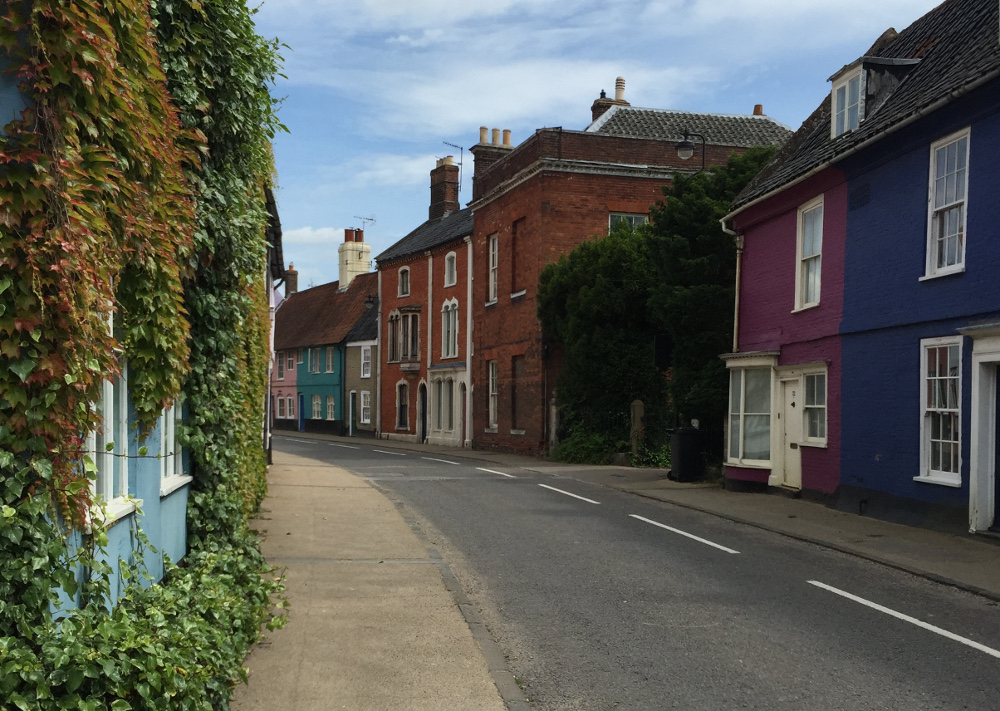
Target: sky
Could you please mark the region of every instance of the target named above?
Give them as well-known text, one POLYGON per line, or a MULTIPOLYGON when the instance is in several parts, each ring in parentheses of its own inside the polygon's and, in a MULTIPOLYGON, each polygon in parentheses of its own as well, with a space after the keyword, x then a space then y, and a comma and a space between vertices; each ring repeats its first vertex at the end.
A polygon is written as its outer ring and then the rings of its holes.
POLYGON ((730 114, 750 114, 761 103, 765 114, 796 130, 829 93, 829 76, 863 54, 889 26, 901 30, 938 4, 938 0, 690 0, 294 0, 264 0, 254 18, 260 35, 282 41, 283 74, 271 91, 282 100, 278 117, 289 130, 274 139, 279 187, 276 197, 283 230, 283 254, 299 271, 299 289, 336 280, 344 228, 364 228, 373 258, 428 219, 429 175, 437 159, 449 155, 465 160, 460 199, 463 205, 471 199, 472 157, 468 150, 479 139, 479 127, 510 129, 515 146, 543 126, 582 130, 591 122, 590 106, 603 89, 613 98, 617 75, 626 79, 625 98, 632 106, 730 114))

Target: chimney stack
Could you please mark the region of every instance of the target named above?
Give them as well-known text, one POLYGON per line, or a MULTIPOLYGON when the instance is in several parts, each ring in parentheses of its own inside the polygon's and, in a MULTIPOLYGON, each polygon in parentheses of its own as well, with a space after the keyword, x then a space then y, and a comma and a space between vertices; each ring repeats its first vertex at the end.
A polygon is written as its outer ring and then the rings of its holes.
POLYGON ((294 264, 290 263, 288 268, 285 271, 285 296, 286 298, 292 294, 297 292, 298 277, 298 273, 294 268, 294 264))
POLYGON ((454 164, 453 156, 448 156, 437 161, 435 169, 430 172, 430 185, 431 197, 429 209, 429 219, 434 220, 461 209, 458 199, 459 185, 459 168, 454 164))
POLYGON ((592 121, 595 121, 613 106, 630 106, 629 102, 624 100, 625 80, 623 77, 617 77, 615 84, 615 99, 608 99, 604 90, 602 90, 598 99, 594 101, 591 108, 592 114, 592 121))
POLYGON ((492 129, 492 142, 489 141, 491 130, 484 125, 480 129, 479 143, 469 149, 474 157, 473 192, 473 201, 481 197, 481 178, 492 165, 507 155, 514 147, 511 142, 511 133, 509 129, 502 130, 502 144, 501 141, 501 130, 497 128, 492 129))
POLYGON ((756 116, 763 116, 763 105, 761 104, 756 104, 754 107, 753 115, 756 116))
POLYGON ((368 273, 371 256, 371 247, 363 241, 363 229, 345 229, 345 242, 338 248, 339 258, 339 282, 338 291, 345 291, 350 285, 354 278, 362 274, 368 273))

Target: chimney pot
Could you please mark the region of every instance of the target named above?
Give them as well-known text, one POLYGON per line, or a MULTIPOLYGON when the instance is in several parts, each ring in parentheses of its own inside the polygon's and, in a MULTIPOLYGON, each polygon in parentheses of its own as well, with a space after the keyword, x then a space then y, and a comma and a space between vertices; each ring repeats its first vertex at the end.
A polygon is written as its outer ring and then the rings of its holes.
POLYGON ((298 273, 294 268, 294 264, 290 263, 288 268, 285 272, 285 296, 287 297, 297 292, 298 273))
POLYGON ((502 131, 503 135, 503 146, 510 147, 511 145, 511 130, 507 129, 502 131))
POLYGON ((624 101, 625 81, 624 77, 616 77, 615 100, 618 101, 624 101))
POLYGON ((492 145, 496 146, 500 145, 500 129, 496 128, 492 128, 492 145))
POLYGON ((362 229, 357 229, 355 232, 355 241, 358 242, 363 242, 364 240, 363 241, 364 230, 362 229))
POLYGON ((479 130, 480 130, 480 134, 479 143, 482 144, 488 144, 488 136, 489 130, 487 126, 481 126, 479 130))
POLYGON ((763 114, 763 105, 761 104, 756 104, 754 107, 753 115, 758 116, 762 116, 763 114))
POLYGON ((355 229, 345 229, 345 237, 344 242, 355 242, 355 229))

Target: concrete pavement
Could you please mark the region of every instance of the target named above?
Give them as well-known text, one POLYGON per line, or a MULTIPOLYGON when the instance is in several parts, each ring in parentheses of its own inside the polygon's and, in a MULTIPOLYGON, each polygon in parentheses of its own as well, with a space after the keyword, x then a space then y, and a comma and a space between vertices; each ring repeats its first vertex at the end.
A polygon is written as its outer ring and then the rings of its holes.
POLYGON ((411 528, 393 503, 362 479, 336 467, 277 452, 269 472, 269 492, 256 527, 266 534, 262 547, 267 560, 285 571, 290 612, 286 626, 255 646, 244 664, 250 669, 249 685, 237 688, 232 706, 236 711, 270 711, 277 708, 311 711, 338 709, 383 711, 387 709, 497 711, 507 708, 493 678, 505 681, 502 668, 491 670, 457 599, 444 583, 449 571, 411 528))

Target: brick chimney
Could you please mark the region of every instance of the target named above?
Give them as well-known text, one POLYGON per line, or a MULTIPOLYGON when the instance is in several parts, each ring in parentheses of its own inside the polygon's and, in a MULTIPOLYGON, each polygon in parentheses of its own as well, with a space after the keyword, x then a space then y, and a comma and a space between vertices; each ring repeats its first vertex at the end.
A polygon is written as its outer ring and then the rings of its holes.
POLYGON ((345 242, 338 248, 339 258, 339 282, 338 291, 345 291, 357 276, 368 273, 370 269, 371 253, 371 247, 364 240, 364 229, 345 229, 345 242))
POLYGON ((481 178, 492 165, 507 155, 513 149, 510 138, 510 130, 503 130, 503 140, 501 144, 501 130, 496 128, 492 129, 492 143, 489 139, 489 129, 483 125, 480 129, 480 136, 479 143, 469 149, 474 157, 473 200, 479 199, 482 191, 480 186, 481 178))
POLYGON ((600 97, 592 105, 591 109, 592 113, 592 121, 595 121, 609 109, 613 106, 617 105, 624 106, 630 106, 629 102, 624 100, 625 80, 623 77, 617 77, 616 82, 615 99, 607 99, 605 91, 601 90, 600 97))
POLYGON ((437 161, 435 169, 430 172, 430 190, 431 196, 429 210, 429 219, 433 220, 461 209, 458 199, 459 183, 459 168, 454 163, 452 156, 447 156, 437 161))
POLYGON ((763 105, 761 104, 755 104, 753 112, 754 117, 755 116, 763 116, 763 105))
POLYGON ((288 268, 285 272, 285 298, 298 291, 297 285, 298 283, 298 272, 294 268, 294 264, 290 263, 288 268))

